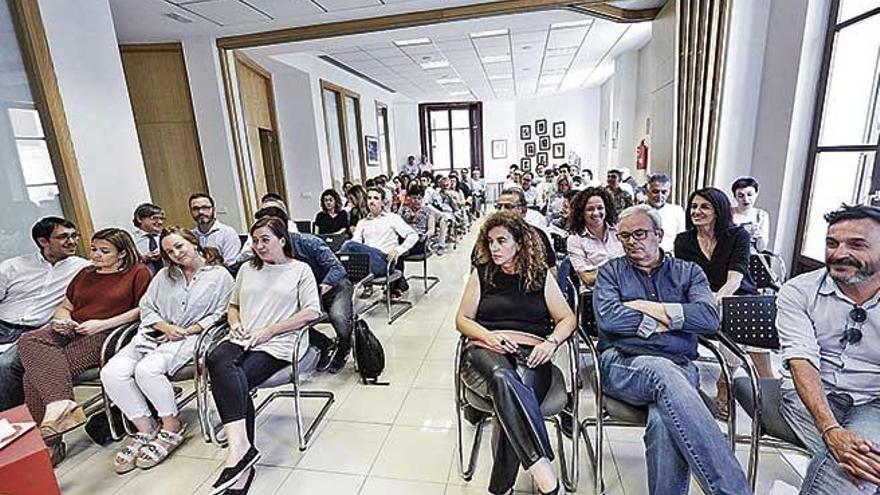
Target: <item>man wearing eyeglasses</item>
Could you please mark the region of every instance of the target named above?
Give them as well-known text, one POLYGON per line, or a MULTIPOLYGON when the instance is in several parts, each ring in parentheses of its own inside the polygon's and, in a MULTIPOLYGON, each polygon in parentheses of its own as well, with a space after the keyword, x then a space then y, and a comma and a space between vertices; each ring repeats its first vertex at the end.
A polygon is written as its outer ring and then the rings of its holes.
POLYGON ((132 232, 132 237, 141 256, 153 274, 157 273, 163 266, 159 248, 159 242, 165 219, 165 211, 157 205, 150 203, 143 203, 136 208, 133 215, 133 223, 135 228, 132 232))
POLYGON ((796 435, 813 455, 801 489, 802 494, 835 494, 880 493, 880 379, 880 239, 880 208, 861 205, 843 207, 825 215, 828 226, 825 245, 825 267, 793 278, 784 285, 777 296, 777 323, 784 364, 780 412, 796 435))
POLYGON ((88 261, 75 255, 78 245, 79 235, 74 224, 66 219, 55 217, 44 217, 32 227, 32 237, 38 248, 38 252, 0 261, 0 412, 23 403, 22 377, 24 370, 17 353, 16 344, 20 335, 27 331, 39 328, 49 323, 55 310, 61 303, 70 280, 84 267, 90 265, 88 261))
MULTIPOLYGON (((541 239, 544 246, 546 264, 555 277, 556 275, 556 258, 552 243, 541 225, 534 223, 535 221, 529 218, 529 211, 537 215, 543 223, 543 217, 532 210, 528 210, 525 196, 520 188, 516 187, 514 188, 504 189, 499 196, 495 206, 497 210, 506 210, 514 212, 525 220, 535 231, 541 239)), ((472 259, 474 259, 474 253, 472 253, 472 259)))
POLYGON ((599 332, 600 370, 605 393, 619 400, 648 410, 647 425, 644 436, 649 494, 656 495, 688 493, 691 472, 707 494, 751 494, 750 489, 742 469, 725 438, 699 394, 699 373, 696 365, 698 336, 717 333, 719 316, 707 278, 700 267, 694 263, 663 255, 659 247, 663 234, 661 217, 653 207, 641 204, 621 212, 617 235, 626 255, 607 261, 599 270, 593 294, 593 305, 599 332))

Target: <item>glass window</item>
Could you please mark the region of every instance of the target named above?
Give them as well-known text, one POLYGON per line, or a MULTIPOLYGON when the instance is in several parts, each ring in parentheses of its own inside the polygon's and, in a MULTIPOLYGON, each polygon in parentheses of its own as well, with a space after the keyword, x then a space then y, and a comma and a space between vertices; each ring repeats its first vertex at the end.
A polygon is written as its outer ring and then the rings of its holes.
POLYGON ((361 181, 361 161, 360 134, 358 131, 359 115, 360 115, 358 99, 347 95, 345 99, 346 123, 346 134, 348 146, 349 166, 349 173, 352 180, 361 181))
POLYGON ((866 12, 872 9, 880 7, 880 1, 876 0, 841 0, 839 8, 837 22, 843 22, 866 12))
POLYGON ((0 154, 0 238, 0 260, 26 253, 35 251, 36 247, 30 237, 30 230, 34 222, 45 215, 63 216, 57 180, 48 150, 48 146, 22 57, 12 20, 8 2, 0 2, 0 58, 3 62, 3 70, 0 79, 0 154))
POLYGON ((345 176, 344 169, 343 150, 339 115, 338 93, 324 88, 325 123, 327 134, 331 174, 335 188, 340 190, 345 176))
POLYGON ((428 132, 430 136, 431 160, 435 171, 448 171, 452 169, 470 168, 474 165, 471 160, 472 154, 474 129, 471 120, 471 108, 448 107, 431 109, 428 113, 428 132))
POLYGON ((448 170, 451 166, 450 143, 450 135, 448 129, 432 129, 431 134, 432 153, 431 160, 435 172, 442 170, 448 170))

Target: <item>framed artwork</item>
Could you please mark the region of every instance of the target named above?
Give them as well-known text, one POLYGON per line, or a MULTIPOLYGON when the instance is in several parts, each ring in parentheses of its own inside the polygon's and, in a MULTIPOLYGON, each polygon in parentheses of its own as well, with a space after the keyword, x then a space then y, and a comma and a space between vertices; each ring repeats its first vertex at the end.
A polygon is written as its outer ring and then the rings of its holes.
POLYGON ((525 157, 520 159, 520 169, 522 170, 531 169, 531 159, 525 157))
POLYGON ((507 140, 492 140, 492 159, 502 159, 507 158, 507 140))
POLYGON ((534 157, 536 153, 536 147, 535 142, 531 141, 526 143, 525 142, 524 151, 525 156, 530 157, 534 157))
POLYGON ((545 166, 548 165, 548 153, 546 152, 539 152, 536 156, 536 164, 545 166))
POLYGON ((565 137, 565 124, 564 120, 559 122, 554 122, 552 129, 552 136, 555 138, 561 138, 565 137))
POLYGON ((565 158, 565 147, 564 143, 554 143, 552 146, 552 157, 555 159, 561 159, 565 158))
POLYGON ((377 137, 373 136, 365 136, 366 155, 367 159, 367 165, 372 166, 379 166, 379 142, 377 137))
POLYGON ((619 121, 614 121, 612 125, 611 138, 611 148, 616 150, 618 146, 619 130, 619 121))
POLYGON ((539 150, 542 151, 549 151, 551 148, 551 140, 550 136, 543 136, 539 137, 539 150))
POLYGON ((523 140, 527 140, 531 139, 531 125, 527 124, 525 125, 521 125, 520 128, 520 139, 523 140))
POLYGON ((540 136, 547 135, 547 120, 545 119, 535 120, 535 134, 540 136))

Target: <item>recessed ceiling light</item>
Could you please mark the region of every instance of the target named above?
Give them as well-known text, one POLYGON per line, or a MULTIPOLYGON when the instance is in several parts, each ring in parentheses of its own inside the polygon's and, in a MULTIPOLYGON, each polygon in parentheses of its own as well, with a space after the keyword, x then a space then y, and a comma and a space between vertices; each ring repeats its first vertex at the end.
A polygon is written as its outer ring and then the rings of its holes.
POLYGON ((510 61, 510 55, 494 55, 492 56, 488 56, 481 58, 482 62, 487 63, 491 63, 506 62, 510 61))
POLYGON ((431 40, 428 38, 418 38, 416 39, 402 40, 393 42, 397 47, 411 46, 427 44, 431 43, 431 40))
POLYGON ((497 36, 508 35, 508 29, 499 29, 497 30, 493 30, 483 31, 475 33, 471 33, 470 36, 472 38, 481 38, 497 36))
POLYGON ((560 29, 576 27, 581 27, 590 25, 593 22, 590 20, 583 20, 581 21, 574 21, 555 23, 551 24, 551 29, 560 29))
POLYGON ((523 50, 529 50, 533 48, 532 45, 524 45, 520 48, 523 50))
POLYGON ((428 70, 429 69, 433 69, 448 68, 450 64, 447 60, 439 60, 437 61, 430 61, 421 63, 420 66, 424 69, 428 70))
POLYGON ((494 75, 490 75, 489 78, 491 80, 507 80, 512 79, 512 75, 510 74, 498 74, 494 75))
POLYGON ((449 84, 455 84, 462 83, 462 79, 458 78, 441 78, 436 80, 436 82, 442 85, 449 84))
POLYGON ((186 24, 190 23, 194 23, 193 22, 192 20, 188 18, 173 12, 169 12, 164 14, 163 15, 175 21, 186 24))
POLYGON ((470 92, 468 91, 456 91, 448 93, 451 96, 461 96, 470 95, 470 92))

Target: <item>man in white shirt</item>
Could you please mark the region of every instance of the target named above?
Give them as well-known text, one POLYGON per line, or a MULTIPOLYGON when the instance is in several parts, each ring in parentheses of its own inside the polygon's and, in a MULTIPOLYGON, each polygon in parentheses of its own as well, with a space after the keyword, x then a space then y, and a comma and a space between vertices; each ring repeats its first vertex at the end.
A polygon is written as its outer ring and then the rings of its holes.
POLYGON ((57 217, 44 217, 32 227, 32 237, 39 248, 39 252, 0 261, 0 350, 0 411, 23 403, 22 379, 24 371, 15 345, 19 336, 24 332, 41 327, 49 323, 55 310, 61 303, 70 280, 84 267, 88 265, 88 261, 75 255, 78 245, 79 235, 73 222, 57 217))
POLYGON ((536 187, 533 187, 533 175, 531 172, 527 172, 522 175, 521 186, 526 200, 527 206, 531 208, 534 207, 539 209, 543 207, 543 203, 536 187))
POLYGON ((237 232, 233 228, 218 221, 215 216, 215 204, 213 198, 204 193, 195 193, 189 197, 189 206, 192 218, 196 221, 196 228, 192 229, 193 234, 197 237, 200 245, 208 247, 213 247, 219 250, 223 258, 224 264, 228 266, 235 264, 239 257, 242 243, 237 232))
POLYGON ((664 173, 655 173, 650 176, 646 187, 647 197, 647 203, 658 211, 662 219, 663 231, 663 236, 660 245, 664 252, 672 254, 674 250, 674 240, 677 235, 685 230, 685 213, 681 206, 666 202, 671 190, 671 179, 664 173))
POLYGON ((433 174, 433 166, 429 160, 427 155, 421 155, 420 161, 418 167, 419 173, 428 173, 433 174))
MULTIPOLYGON (((384 197, 384 189, 376 187, 370 187, 367 191, 368 216, 358 223, 351 239, 346 241, 340 248, 340 253, 367 253, 370 257, 370 265, 371 273, 378 277, 386 276, 387 266, 389 262, 395 262, 418 242, 418 233, 397 214, 383 211, 384 197), (401 243, 398 238, 404 239, 401 243)), ((408 291, 408 285, 403 276, 393 290, 398 293, 408 291)), ((402 270, 402 263, 398 263, 398 269, 402 270)))
POLYGON ((143 203, 134 210, 133 223, 135 228, 132 232, 132 236, 138 251, 153 274, 157 273, 163 266, 159 248, 159 242, 165 219, 165 213, 160 206, 150 203, 143 203))

